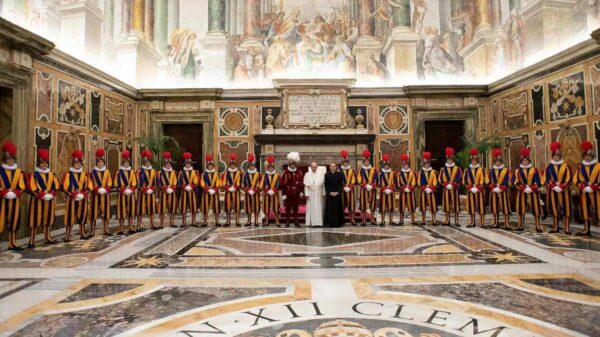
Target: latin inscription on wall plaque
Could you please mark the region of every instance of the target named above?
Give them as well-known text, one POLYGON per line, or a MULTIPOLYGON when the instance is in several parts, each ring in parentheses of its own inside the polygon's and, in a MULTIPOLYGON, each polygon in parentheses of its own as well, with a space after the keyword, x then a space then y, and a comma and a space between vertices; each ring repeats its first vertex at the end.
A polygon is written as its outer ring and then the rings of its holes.
POLYGON ((284 94, 285 118, 286 124, 290 126, 332 126, 336 127, 341 125, 343 120, 343 115, 345 112, 345 93, 338 90, 309 90, 290 90, 284 94))

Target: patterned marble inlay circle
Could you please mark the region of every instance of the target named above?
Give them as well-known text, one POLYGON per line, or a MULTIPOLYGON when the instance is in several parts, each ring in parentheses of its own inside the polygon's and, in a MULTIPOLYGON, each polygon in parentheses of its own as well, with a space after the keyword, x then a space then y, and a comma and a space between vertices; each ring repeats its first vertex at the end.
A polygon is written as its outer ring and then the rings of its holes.
POLYGON ((403 117, 399 111, 392 110, 387 113, 384 118, 385 124, 391 129, 399 129, 402 125, 403 121, 403 117))
POLYGON ((243 125, 243 120, 242 116, 236 113, 229 113, 225 118, 225 125, 228 129, 233 131, 237 131, 241 129, 243 125))
POLYGON ((73 267, 84 263, 88 261, 88 258, 76 256, 70 256, 72 257, 66 256, 68 257, 57 257, 49 260, 41 264, 41 267, 50 268, 64 268, 73 267))

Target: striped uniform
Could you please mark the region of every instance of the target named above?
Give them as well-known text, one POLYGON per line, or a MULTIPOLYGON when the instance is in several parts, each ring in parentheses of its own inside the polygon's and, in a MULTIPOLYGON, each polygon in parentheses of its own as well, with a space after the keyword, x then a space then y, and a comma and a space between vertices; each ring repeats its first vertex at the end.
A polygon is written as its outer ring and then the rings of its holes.
POLYGON ((519 189, 516 202, 516 211, 518 215, 523 216, 527 210, 527 206, 529 206, 533 214, 536 218, 540 216, 541 210, 539 195, 537 190, 541 185, 541 178, 539 172, 536 168, 530 167, 528 168, 520 168, 516 169, 512 178, 512 184, 519 189), (532 189, 532 193, 525 193, 526 186, 528 186, 532 189))
POLYGON ((396 174, 390 169, 387 173, 382 169, 379 173, 378 177, 380 192, 379 196, 380 200, 380 212, 392 212, 395 208, 395 191, 398 186, 396 174), (385 193, 386 188, 392 191, 388 194, 385 193))
POLYGON ((567 164, 563 162, 562 164, 556 165, 551 163, 546 166, 542 179, 542 185, 548 185, 547 198, 547 203, 550 211, 555 218, 561 215, 570 219, 571 213, 571 200, 569 188, 572 182, 572 176, 571 171, 567 164), (563 190, 561 192, 557 192, 552 189, 557 186, 563 190))
POLYGON ((117 206, 117 219, 121 220, 126 219, 132 219, 136 214, 136 201, 134 192, 137 185, 137 174, 131 169, 126 170, 122 168, 117 171, 114 180, 114 186, 118 189, 117 206), (133 191, 129 196, 124 193, 127 188, 133 191))
POLYGON ((38 227, 53 227, 55 220, 55 214, 56 198, 54 197, 50 200, 44 200, 43 198, 45 194, 51 194, 55 196, 60 187, 58 179, 55 174, 49 171, 45 173, 37 171, 29 175, 28 184, 28 190, 32 194, 29 205, 29 215, 28 224, 30 229, 38 227))
POLYGON ((462 181, 462 174, 461 170, 458 166, 454 165, 453 167, 449 167, 445 166, 440 170, 438 179, 440 183, 443 187, 442 206, 444 211, 448 214, 451 212, 458 214, 460 210, 459 193, 459 187, 462 181), (447 189, 447 185, 451 185, 454 187, 451 190, 447 189))
POLYGON ((511 173, 509 169, 505 167, 500 168, 492 168, 488 174, 486 183, 489 187, 491 191, 490 196, 490 207, 492 214, 497 215, 501 212, 505 215, 510 214, 509 189, 511 181, 511 173), (493 191, 497 186, 501 191, 497 193, 493 191))
POLYGON ((416 185, 416 179, 415 174, 410 168, 408 171, 404 171, 404 169, 401 169, 397 176, 398 185, 400 190, 399 205, 399 209, 402 214, 407 208, 411 213, 415 211, 415 201, 414 188, 416 185), (408 188, 408 193, 404 190, 408 188))
POLYGON ((176 196, 177 180, 177 176, 174 170, 168 171, 164 169, 161 169, 158 175, 157 182, 157 186, 160 190, 160 194, 158 208, 158 212, 161 217, 167 214, 174 215, 177 210, 177 200, 176 196), (167 191, 170 187, 173 193, 168 193, 167 191))
POLYGON ((342 199, 343 208, 348 210, 348 212, 353 214, 355 211, 356 202, 355 204, 355 185, 357 181, 355 173, 352 168, 343 169, 342 167, 342 172, 344 176, 345 180, 345 187, 347 187, 351 190, 347 192, 343 190, 342 194, 343 198, 342 199))
POLYGON ((220 180, 217 172, 204 172, 200 181, 200 185, 203 191, 201 199, 201 203, 200 208, 202 213, 207 214, 211 208, 217 217, 220 212, 220 201, 219 196, 220 180), (211 195, 208 191, 211 189, 215 191, 215 193, 211 195))
POLYGON ((257 170, 253 173, 246 172, 243 177, 242 182, 242 186, 246 192, 245 197, 245 210, 247 214, 256 214, 260 213, 260 199, 259 192, 261 180, 261 175, 257 170), (248 194, 249 189, 254 191, 253 195, 248 194))
POLYGON ((221 186, 225 189, 224 210, 228 215, 232 209, 237 214, 239 214, 241 207, 241 198, 240 187, 242 183, 242 173, 238 170, 231 172, 228 170, 222 175, 221 182, 221 186), (233 192, 229 191, 229 187, 234 187, 235 191, 233 192))
POLYGON ((577 173, 574 177, 574 183, 578 185, 581 191, 580 198, 581 207, 584 219, 586 222, 590 221, 594 210, 595 210, 597 219, 600 220, 600 186, 598 185, 600 176, 600 163, 595 162, 590 165, 581 165, 577 171, 577 173), (588 185, 592 190, 590 193, 583 191, 588 185))
POLYGON ((422 169, 419 172, 417 179, 418 185, 422 190, 420 200, 420 208, 422 213, 424 217, 428 209, 432 214, 434 219, 437 212, 437 204, 435 196, 435 190, 438 184, 438 175, 436 171, 432 169, 428 170, 422 169), (428 187, 434 191, 431 193, 426 193, 425 190, 428 187))
POLYGON ((198 185, 198 175, 197 171, 192 169, 188 169, 184 167, 183 171, 180 171, 178 177, 177 184, 182 187, 182 191, 179 202, 179 207, 181 214, 184 219, 187 215, 188 209, 191 213, 194 220, 195 218, 197 207, 196 189, 198 185), (186 191, 187 185, 193 189, 190 191, 186 191))
POLYGON ((94 222, 100 217, 104 220, 110 220, 110 191, 113 185, 112 177, 109 170, 107 169, 100 171, 95 169, 90 172, 88 181, 90 190, 92 191, 90 198, 90 221, 94 222), (98 194, 97 192, 99 188, 103 188, 106 190, 106 194, 102 195, 98 194))
POLYGON ((486 177, 486 173, 485 169, 480 166, 476 167, 477 168, 470 167, 466 169, 463 173, 463 183, 467 188, 467 197, 466 204, 467 212, 471 215, 476 214, 478 210, 480 215, 485 215, 484 195, 483 194, 486 177), (470 190, 473 188, 479 189, 477 193, 474 193, 470 190))
MULTIPOLYGON (((19 168, 13 170, 0 167, 0 233, 3 233, 6 226, 8 231, 14 232, 17 228, 20 217, 20 195, 26 188, 24 174, 19 168), (17 197, 13 199, 9 199, 3 198, 10 188, 17 197)), ((15 242, 10 242, 11 246, 15 244, 15 242)))
POLYGON ((279 175, 274 170, 273 174, 265 173, 262 177, 259 187, 263 192, 263 211, 265 214, 265 216, 268 220, 269 212, 272 210, 275 214, 279 214, 280 207, 279 192, 279 175), (267 192, 271 190, 275 192, 273 195, 269 195, 267 192))
POLYGON ((148 215, 152 217, 156 212, 156 201, 154 193, 148 194, 147 191, 156 189, 156 171, 153 169, 146 169, 142 168, 137 171, 138 190, 137 201, 137 205, 136 209, 139 216, 148 215))
POLYGON ((360 171, 357 177, 357 183, 361 185, 361 189, 360 193, 359 202, 361 211, 364 212, 368 209, 371 211, 375 211, 375 199, 376 187, 378 184, 378 176, 376 170, 372 167, 366 170, 363 166, 360 171), (370 191, 367 191, 366 185, 370 185, 374 188, 370 191))
POLYGON ((88 208, 87 206, 88 182, 87 175, 83 170, 80 172, 71 171, 63 176, 62 188, 67 194, 65 206, 65 214, 64 221, 67 231, 66 240, 70 240, 71 229, 74 224, 79 224, 82 231, 81 231, 80 235, 84 236, 83 227, 87 219, 87 212, 88 208), (81 194, 85 197, 78 202, 75 198, 77 194, 81 194))

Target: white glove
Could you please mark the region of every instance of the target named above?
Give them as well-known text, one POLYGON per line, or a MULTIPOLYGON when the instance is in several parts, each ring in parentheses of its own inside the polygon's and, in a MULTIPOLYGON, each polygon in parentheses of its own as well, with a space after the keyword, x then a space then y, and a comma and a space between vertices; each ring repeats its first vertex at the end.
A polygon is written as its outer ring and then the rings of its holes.
POLYGON ((190 192, 194 189, 190 186, 188 184, 185 188, 185 191, 190 192))
POLYGON ((493 190, 493 192, 497 193, 501 193, 502 191, 499 187, 495 187, 493 190))
POLYGON ((582 190, 587 193, 592 193, 594 192, 592 188, 589 186, 587 186, 582 190))
POLYGON ((425 189, 425 192, 429 194, 433 192, 433 190, 428 187, 425 189))
POLYGON ((75 198, 76 201, 80 201, 84 199, 84 195, 80 193, 76 195, 75 198))
POLYGON ((469 190, 473 193, 477 193, 480 191, 476 188, 474 187, 469 190))
POLYGON ((286 194, 285 196, 284 194, 282 197, 282 200, 286 200, 287 198, 286 194))
POLYGON ((124 190, 124 194, 128 196, 132 194, 133 192, 131 189, 127 188, 124 190))
POLYGON ((525 193, 529 194, 533 192, 533 190, 531 188, 527 186, 524 190, 525 193))
POLYGON ((235 192, 236 191, 234 187, 233 186, 229 188, 228 191, 231 192, 235 192))
POLYGON ((100 195, 105 195, 107 193, 106 189, 102 188, 99 188, 97 192, 100 195))
POLYGON ((55 197, 52 194, 48 193, 44 195, 42 199, 46 201, 49 201, 53 199, 55 197))
POLYGON ((407 186, 404 190, 405 193, 410 193, 411 191, 407 186))
POLYGON ((453 185, 451 184, 447 184, 446 187, 446 189, 451 190, 453 189, 453 185))
POLYGON ((209 189, 208 192, 210 195, 213 195, 217 192, 213 189, 209 189))
POLYGON ((390 189, 386 189, 385 188, 384 193, 388 195, 392 193, 392 190, 390 189))
POLYGON ((169 187, 166 189, 166 193, 168 194, 172 194, 173 193, 173 189, 169 187))
POLYGON ((15 193, 11 191, 9 191, 5 196, 4 198, 10 200, 15 199, 17 197, 15 193))
POLYGON ((247 193, 252 196, 253 195, 255 194, 254 190, 250 189, 247 193))
POLYGON ((149 196, 150 195, 153 193, 153 190, 151 189, 147 189, 146 192, 149 196))
POLYGON ((342 189, 346 192, 350 192, 350 188, 349 187, 345 187, 342 189))
POLYGON ((372 185, 368 184, 366 186, 367 191, 371 191, 373 189, 372 185))
POLYGON ((272 190, 268 190, 267 194, 271 196, 272 196, 276 193, 272 190))
POLYGON ((552 189, 556 192, 559 193, 563 192, 562 188, 558 187, 560 186, 556 186, 552 189))

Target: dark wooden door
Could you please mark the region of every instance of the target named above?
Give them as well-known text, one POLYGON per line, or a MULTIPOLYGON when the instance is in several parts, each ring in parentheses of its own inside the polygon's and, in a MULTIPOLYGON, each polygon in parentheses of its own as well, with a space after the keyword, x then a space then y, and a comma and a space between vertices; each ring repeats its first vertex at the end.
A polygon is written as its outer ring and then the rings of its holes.
MULTIPOLYGON (((203 155, 202 151, 203 139, 203 129, 202 124, 163 124, 163 134, 174 138, 184 151, 191 152, 194 164, 197 170, 202 162, 203 155)), ((179 171, 183 165, 183 160, 180 158, 174 158, 174 167, 179 171)))
POLYGON ((443 165, 445 161, 445 147, 453 147, 457 152, 463 149, 464 145, 462 140, 464 135, 464 121, 447 121, 425 121, 425 149, 432 153, 432 165, 434 169, 439 170, 443 165))

